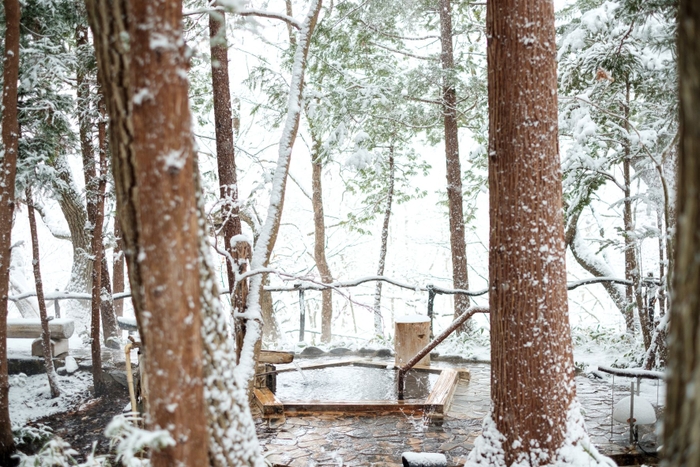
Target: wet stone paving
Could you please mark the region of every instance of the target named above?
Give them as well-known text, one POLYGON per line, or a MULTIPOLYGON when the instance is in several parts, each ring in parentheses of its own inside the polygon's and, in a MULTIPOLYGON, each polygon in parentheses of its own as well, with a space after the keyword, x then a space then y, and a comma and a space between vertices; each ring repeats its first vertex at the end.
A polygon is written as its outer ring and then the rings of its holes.
MULTIPOLYGON (((316 466, 401 466, 401 454, 407 451, 444 453, 450 466, 463 465, 475 439, 480 435, 483 420, 490 406, 490 364, 446 364, 434 361, 433 366, 441 368, 454 367, 467 368, 471 373, 471 379, 459 381, 453 400, 443 421, 429 421, 418 415, 386 413, 342 415, 336 413, 285 417, 280 419, 263 419, 258 411, 254 410, 258 436, 267 460, 273 466, 311 467, 316 466)), ((629 447, 629 429, 626 425, 614 423, 611 428, 611 378, 607 375, 602 378, 576 376, 578 398, 583 408, 587 427, 591 440, 601 453, 611 456, 621 465, 634 465, 635 461, 625 461, 627 453, 634 452, 629 447)), ((653 427, 639 427, 639 438, 646 451, 654 451, 656 447, 653 427)), ((663 397, 656 398, 656 381, 642 382, 642 396, 651 402, 658 411, 658 402, 663 401, 663 397)), ((614 402, 629 394, 629 378, 615 378, 614 402)))

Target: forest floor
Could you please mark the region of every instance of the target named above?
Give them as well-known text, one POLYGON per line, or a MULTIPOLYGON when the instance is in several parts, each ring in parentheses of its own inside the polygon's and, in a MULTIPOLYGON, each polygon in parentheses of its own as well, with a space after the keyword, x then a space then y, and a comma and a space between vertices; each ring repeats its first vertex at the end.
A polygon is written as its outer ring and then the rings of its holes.
MULTIPOLYGON (((78 453, 74 458, 78 461, 84 461, 89 454, 93 452, 99 455, 109 454, 111 450, 109 441, 104 434, 105 428, 114 417, 121 414, 129 400, 128 392, 122 387, 117 385, 110 385, 106 394, 96 398, 90 397, 77 407, 67 412, 53 414, 28 423, 28 426, 40 429, 46 427, 50 428, 53 434, 66 442, 78 453)), ((22 451, 27 455, 35 454, 40 447, 32 443, 22 446, 22 451)))
MULTIPOLYGON (((449 413, 442 424, 430 424, 420 417, 386 414, 370 414, 363 416, 322 415, 307 417, 288 417, 280 421, 265 420, 255 411, 258 438, 268 461, 275 466, 340 465, 369 465, 386 466, 401 465, 401 453, 405 451, 442 452, 446 454, 451 465, 462 465, 481 429, 482 421, 488 410, 490 388, 489 363, 435 362, 437 367, 466 367, 471 373, 471 381, 460 383, 449 413)), ((93 397, 90 373, 84 365, 81 371, 58 378, 64 390, 59 399, 50 399, 45 375, 10 375, 10 409, 14 428, 26 427, 45 436, 33 443, 29 442, 22 449, 27 454, 36 453, 47 437, 47 432, 64 440, 76 451, 75 460, 81 463, 95 449, 95 454, 111 454, 108 440, 104 435, 105 428, 115 415, 122 414, 128 403, 128 390, 115 380, 108 393, 98 398, 93 397)), ((620 424, 610 425, 611 406, 629 392, 628 380, 622 378, 614 380, 606 376, 582 375, 576 377, 578 397, 585 411, 586 423, 592 440, 604 454, 611 456, 621 465, 633 465, 640 460, 628 446, 628 429, 620 424)), ((661 412, 664 399, 664 390, 653 383, 643 383, 641 394, 661 412)), ((650 426, 639 437, 646 441, 645 449, 653 452, 656 440, 650 426)), ((329 355, 318 359, 298 358, 299 363, 314 363, 339 357, 329 355)), ((654 464, 653 458, 644 458, 646 464, 654 464)), ((385 357, 377 360, 387 364, 392 363, 385 357)))

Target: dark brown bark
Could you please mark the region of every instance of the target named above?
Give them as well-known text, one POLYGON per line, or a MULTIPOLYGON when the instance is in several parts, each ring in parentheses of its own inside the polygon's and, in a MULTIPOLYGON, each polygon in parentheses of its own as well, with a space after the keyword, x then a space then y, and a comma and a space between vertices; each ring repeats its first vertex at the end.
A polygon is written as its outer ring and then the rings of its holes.
MULTIPOLYGON (((98 123, 98 144, 100 173, 98 185, 96 215, 99 219, 99 230, 95 220, 93 235, 97 232, 99 237, 100 261, 100 289, 101 293, 100 306, 100 313, 104 342, 106 346, 115 349, 121 347, 120 338, 121 331, 118 326, 112 297, 108 267, 105 259, 103 237, 105 194, 106 188, 108 165, 107 157, 108 151, 106 133, 106 112, 103 97, 99 103, 101 119, 98 123)), ((95 252, 95 238, 91 249, 95 252)), ((99 259, 93 252, 95 262, 99 259)), ((93 281, 95 276, 93 272, 93 281)))
MULTIPOLYGON (((393 201, 395 178, 395 170, 394 149, 393 145, 389 147, 388 164, 388 174, 386 202, 384 213, 384 218, 382 226, 379 259, 377 273, 381 277, 384 273, 388 244, 389 226, 393 201)), ((381 311, 381 303, 382 281, 377 281, 375 288, 374 306, 373 304, 375 334, 379 335, 383 335, 383 323, 381 311)))
MULTIPOLYGON (((454 62, 452 38, 452 17, 450 0, 440 0, 439 8, 441 24, 441 61, 443 73, 443 108, 445 143, 447 189, 453 281, 453 288, 468 290, 467 250, 466 249, 462 192, 461 169, 459 154, 456 90, 454 84, 454 62)), ((454 319, 465 312, 470 306, 470 298, 466 295, 459 294, 454 296, 454 319)))
MULTIPOLYGON (((90 154, 92 170, 91 179, 97 182, 97 187, 93 184, 88 190, 88 213, 93 227, 92 232, 92 254, 93 258, 91 300, 91 350, 93 383, 95 396, 103 394, 106 388, 105 380, 102 369, 100 335, 102 277, 102 259, 103 255, 102 232, 104 213, 104 197, 106 185, 106 154, 101 144, 100 151, 100 169, 99 178, 95 169, 94 156, 90 154)), ((101 143, 104 141, 104 127, 101 132, 101 143)), ((86 163, 85 168, 87 174, 88 168, 86 163)), ((105 340, 109 337, 105 334, 105 340)))
MULTIPOLYGON (((233 314, 245 312, 248 291, 247 279, 237 283, 236 276, 246 272, 250 250, 249 243, 231 240, 243 233, 239 214, 237 180, 234 143, 228 62, 225 13, 210 15, 209 24, 215 128, 217 155, 217 164, 220 190, 222 229, 225 253, 227 253, 226 267, 233 314)), ((240 356, 240 347, 245 335, 245 321, 234 317, 237 347, 237 360, 240 356)))
MULTIPOLYGON (((312 204, 314 216, 314 257, 316 265, 323 283, 332 283, 333 279, 326 256, 326 247, 325 220, 323 204, 322 175, 323 165, 321 147, 322 145, 312 128, 311 133, 313 142, 312 163, 312 204)), ((321 321, 321 341, 328 344, 331 340, 332 334, 333 303, 332 300, 332 290, 325 288, 322 292, 321 321)))
POLYGON ((501 434, 506 466, 518 462, 543 465, 550 462, 566 437, 568 412, 575 396, 572 348, 568 321, 561 176, 557 138, 557 104, 556 49, 553 3, 536 0, 504 0, 497 2, 487 1, 489 139, 490 244, 489 263, 491 326, 491 379, 492 419, 501 434))
MULTIPOLYGON (((79 114, 79 130, 86 196, 86 210, 87 219, 84 227, 85 235, 90 241, 89 250, 84 252, 92 254, 88 270, 91 276, 90 287, 94 297, 95 290, 95 279, 105 277, 108 281, 109 275, 103 276, 101 261, 95 249, 95 245, 99 243, 99 256, 103 256, 102 235, 103 214, 104 206, 104 176, 106 172, 106 166, 102 168, 102 160, 106 161, 106 138, 104 121, 98 123, 98 151, 101 153, 99 157, 101 167, 99 177, 97 172, 95 152, 92 137, 93 123, 89 116, 90 85, 87 76, 87 70, 79 65, 77 75, 77 93, 79 104, 86 107, 79 114), (101 266, 95 268, 96 264, 101 266)), ((101 320, 102 335, 105 343, 114 346, 114 340, 119 338, 119 331, 113 309, 110 301, 102 304, 98 293, 98 304, 93 301, 91 308, 93 319, 96 307, 99 311, 98 324, 101 320)), ((88 43, 88 34, 87 27, 79 25, 76 30, 77 45, 85 47, 88 43)), ((91 334, 98 337, 97 344, 99 347, 99 326, 97 334, 91 334)))
POLYGON ((44 295, 40 264, 39 242, 38 238, 36 220, 34 212, 33 199, 31 187, 26 187, 26 197, 32 247, 33 262, 33 271, 35 279, 35 286, 40 314, 42 330, 41 336, 45 370, 48 378, 51 397, 54 398, 59 396, 61 392, 58 383, 52 356, 50 335, 46 305, 44 295))
POLYGON ((680 147, 678 163, 677 194, 677 227, 675 245, 675 262, 673 268, 673 293, 670 308, 669 362, 664 430, 663 455, 668 467, 700 467, 700 407, 700 293, 700 216, 700 106, 700 4, 691 0, 680 0, 678 31, 678 58, 680 113, 680 147))
MULTIPOLYGON (((651 343, 651 329, 644 309, 641 288, 640 275, 637 258, 637 246, 634 236, 634 224, 633 203, 631 197, 631 177, 630 142, 625 140, 624 147, 623 173, 624 179, 624 206, 623 215, 625 271, 625 278, 632 281, 633 285, 626 287, 626 296, 628 307, 625 314, 626 328, 628 333, 634 333, 634 309, 636 308, 639 317, 645 349, 648 349, 651 343)), ((624 107, 625 129, 629 133, 630 91, 629 78, 626 82, 626 99, 624 107)))
POLYGON ((7 351, 7 328, 9 273, 11 258, 11 235, 15 200, 14 196, 19 130, 17 107, 17 87, 19 68, 20 8, 19 0, 4 0, 5 28, 5 38, 2 105, 2 143, 3 149, 0 169, 0 465, 16 465, 11 457, 15 452, 15 446, 11 428, 9 409, 9 385, 7 351))
MULTIPOLYGON (((113 251, 113 275, 112 280, 113 284, 112 288, 114 295, 125 291, 124 261, 124 257, 122 235, 121 228, 120 230, 118 216, 115 216, 114 223, 114 229, 115 245, 113 251)), ((114 309, 116 316, 123 316, 124 300, 114 300, 114 309)))
POLYGON ((188 465, 201 466, 208 464, 208 440, 206 410, 202 385, 201 286, 199 277, 199 234, 194 171, 194 152, 188 103, 187 62, 182 34, 182 5, 180 1, 129 2, 116 0, 107 5, 103 2, 87 0, 90 23, 95 39, 98 65, 110 120, 110 140, 120 222, 123 232, 132 294, 143 345, 146 351, 144 364, 148 379, 150 425, 167 428, 177 444, 151 453, 151 461, 154 466, 188 465), (128 32, 128 44, 123 40, 128 32))

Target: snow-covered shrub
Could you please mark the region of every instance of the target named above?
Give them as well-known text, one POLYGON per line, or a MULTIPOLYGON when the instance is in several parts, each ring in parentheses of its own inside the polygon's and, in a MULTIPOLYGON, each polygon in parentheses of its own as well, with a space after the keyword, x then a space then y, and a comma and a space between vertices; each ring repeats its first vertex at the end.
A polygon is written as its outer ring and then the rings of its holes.
POLYGON ((13 431, 13 435, 15 443, 19 448, 26 448, 31 451, 34 451, 51 439, 53 435, 52 429, 48 426, 43 424, 39 424, 36 426, 25 426, 13 431))
POLYGON ((138 428, 135 423, 137 418, 133 417, 117 416, 108 424, 104 434, 111 439, 111 444, 116 447, 116 460, 121 462, 125 467, 144 467, 150 465, 149 459, 142 458, 145 450, 158 450, 168 446, 174 446, 175 442, 167 430, 159 430, 151 431, 138 428))

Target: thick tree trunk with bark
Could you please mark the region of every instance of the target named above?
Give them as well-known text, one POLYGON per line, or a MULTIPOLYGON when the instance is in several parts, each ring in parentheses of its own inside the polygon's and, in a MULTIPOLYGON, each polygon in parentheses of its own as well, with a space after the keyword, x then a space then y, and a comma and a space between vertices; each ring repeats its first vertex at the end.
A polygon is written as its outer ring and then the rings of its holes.
POLYGON ((19 132, 19 127, 17 110, 18 92, 17 88, 19 68, 20 8, 19 0, 4 0, 5 28, 5 48, 3 57, 2 132, 2 157, 0 163, 0 465, 15 465, 15 461, 10 457, 15 454, 15 446, 11 428, 9 409, 9 385, 7 351, 7 330, 9 271, 11 259, 11 237, 15 199, 14 194, 19 132))
MULTIPOLYGON (((90 283, 92 263, 90 259, 91 238, 85 229, 87 218, 87 212, 80 195, 75 185, 71 171, 64 156, 60 156, 52 163, 57 172, 58 178, 53 188, 57 195, 57 200, 68 225, 70 233, 73 252, 73 262, 70 279, 66 288, 66 292, 88 292, 90 283)), ((74 305, 81 311, 74 318, 84 320, 83 313, 86 309, 86 305, 76 300, 74 305)))
POLYGON ((681 0, 679 8, 678 39, 680 113, 680 144, 677 186, 677 228, 675 260, 673 271, 673 293, 670 306, 669 372, 664 425, 664 447, 663 456, 668 467, 693 467, 700 466, 700 360, 700 268, 700 163, 700 53, 700 4, 692 0, 681 0))
MULTIPOLYGON (((388 163, 388 172, 389 178, 387 182, 387 187, 386 204, 384 212, 384 218, 382 226, 379 259, 377 273, 381 277, 384 273, 388 244, 389 227, 394 194, 395 172, 394 149, 393 145, 389 148, 388 163)), ((375 288, 374 306, 373 304, 375 334, 383 337, 383 322, 381 308, 382 281, 377 281, 375 288)))
POLYGON ((151 459, 153 466, 188 465, 207 466, 209 441, 203 386, 201 319, 201 287, 199 273, 199 226, 194 179, 194 153, 187 91, 185 46, 182 36, 182 4, 178 1, 127 2, 123 0, 115 0, 108 5, 102 2, 87 0, 90 23, 94 33, 99 69, 111 124, 110 138, 119 215, 123 232, 134 304, 143 344, 146 350, 145 369, 148 375, 150 425, 168 429, 177 444, 152 453, 151 459))
POLYGON ((51 347, 51 343, 46 304, 44 297, 43 284, 41 275, 39 245, 36 222, 34 211, 31 187, 26 187, 26 198, 32 246, 33 260, 33 271, 35 278, 35 286, 40 312, 40 317, 42 330, 41 339, 45 370, 47 374, 50 390, 51 397, 54 398, 60 396, 61 392, 53 361, 51 347))
MULTIPOLYGON (((469 285, 468 281, 467 256, 463 210, 461 167, 459 156, 456 91, 454 84, 454 63, 452 39, 452 23, 451 4, 450 0, 440 0, 441 38, 441 59, 443 74, 443 108, 446 162, 447 192, 448 199, 453 282, 453 288, 468 290, 469 285)), ((454 298, 454 319, 456 319, 468 309, 471 301, 467 295, 457 294, 454 298)))
POLYGON ((224 249, 227 255, 226 266, 229 289, 234 317, 237 347, 237 360, 240 356, 240 350, 245 334, 245 320, 237 317, 235 313, 244 313, 248 292, 248 280, 237 281, 237 275, 246 273, 250 252, 250 245, 239 237, 242 233, 242 227, 239 215, 237 178, 235 158, 228 62, 225 13, 210 14, 209 24, 215 128, 218 174, 219 178, 222 224, 221 229, 224 241, 224 249))
MULTIPOLYGON (((314 216, 314 257, 316 265, 323 283, 332 283, 333 279, 326 255, 326 249, 325 218, 323 204, 322 175, 323 166, 321 142, 311 128, 311 134, 313 142, 312 159, 312 204, 314 216)), ((321 323, 321 342, 326 343, 331 342, 333 313, 332 290, 325 288, 322 292, 321 323)))
POLYGON ((467 465, 577 465, 582 457, 588 465, 595 465, 595 456, 585 456, 583 420, 575 396, 573 353, 568 318, 560 159, 558 153, 556 51, 553 5, 551 1, 531 0, 497 0, 487 2, 489 137, 490 240, 489 267, 491 330, 491 386, 492 412, 485 420, 483 434, 470 454, 467 465), (577 456, 570 457, 572 449, 578 449, 577 456), (566 445, 571 449, 559 451, 566 445))

